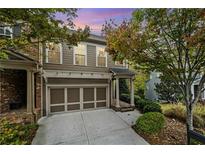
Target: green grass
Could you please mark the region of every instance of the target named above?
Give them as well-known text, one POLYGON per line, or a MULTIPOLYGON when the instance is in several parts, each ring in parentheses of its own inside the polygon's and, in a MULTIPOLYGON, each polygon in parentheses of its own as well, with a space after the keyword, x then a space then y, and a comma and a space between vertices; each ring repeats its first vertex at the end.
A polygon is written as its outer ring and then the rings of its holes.
MULTIPOLYGON (((175 108, 179 108, 179 110, 180 110, 185 113, 186 113, 186 107, 181 103, 177 103, 179 104, 161 104, 161 108, 163 113, 167 111, 168 109, 175 108)), ((197 115, 201 117, 205 118, 205 105, 197 104, 194 106, 193 113, 195 115, 197 115)))
MULTIPOLYGON (((168 117, 175 118, 181 121, 185 122, 186 120, 186 109, 185 105, 181 104, 183 103, 179 103, 177 104, 161 104, 162 113, 166 116, 168 117)), ((201 128, 205 127, 205 105, 200 104, 196 104, 193 109, 193 111, 194 123, 195 127, 201 128)))

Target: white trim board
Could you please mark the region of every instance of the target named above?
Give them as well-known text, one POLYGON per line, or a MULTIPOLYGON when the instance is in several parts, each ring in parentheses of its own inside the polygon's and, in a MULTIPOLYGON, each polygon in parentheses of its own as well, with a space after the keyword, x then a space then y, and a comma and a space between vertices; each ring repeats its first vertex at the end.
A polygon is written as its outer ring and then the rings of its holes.
POLYGON ((99 79, 111 79, 112 77, 112 73, 96 72, 92 72, 76 71, 68 71, 52 70, 44 70, 44 77, 49 78, 49 77, 56 78, 83 78, 85 79, 87 78, 96 79, 94 78, 99 79))
POLYGON ((108 84, 47 84, 46 86, 50 88, 50 87, 54 88, 57 87, 55 88, 66 87, 70 87, 68 88, 75 87, 107 87, 110 85, 108 84))

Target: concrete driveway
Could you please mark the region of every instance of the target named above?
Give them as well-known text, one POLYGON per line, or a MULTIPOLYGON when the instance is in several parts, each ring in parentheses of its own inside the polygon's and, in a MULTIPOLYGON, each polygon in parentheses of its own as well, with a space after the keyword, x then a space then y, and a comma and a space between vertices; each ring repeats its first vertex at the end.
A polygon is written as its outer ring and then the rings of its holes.
POLYGON ((148 144, 144 139, 134 132, 130 126, 133 122, 132 119, 136 119, 138 113, 133 111, 129 113, 117 113, 110 109, 103 109, 101 110, 87 111, 70 113, 60 114, 51 116, 43 119, 39 122, 40 126, 34 139, 32 144, 64 144, 68 145, 72 144, 79 145, 83 144, 100 145, 141 145, 148 144), (129 115, 132 118, 128 118, 129 115))

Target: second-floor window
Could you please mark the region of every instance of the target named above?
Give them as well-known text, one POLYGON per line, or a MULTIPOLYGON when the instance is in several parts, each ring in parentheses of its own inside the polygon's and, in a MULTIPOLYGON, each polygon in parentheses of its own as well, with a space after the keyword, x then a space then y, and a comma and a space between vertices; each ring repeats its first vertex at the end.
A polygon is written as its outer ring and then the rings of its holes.
POLYGON ((85 44, 78 44, 78 46, 75 46, 74 49, 74 65, 87 65, 87 49, 85 44))
POLYGON ((98 47, 97 45, 96 50, 96 56, 97 54, 96 59, 96 66, 101 67, 107 67, 107 52, 105 52, 105 48, 103 47, 98 47))
POLYGON ((51 43, 46 43, 46 61, 47 63, 62 64, 62 45, 61 43, 55 44, 57 43, 49 42, 51 43))

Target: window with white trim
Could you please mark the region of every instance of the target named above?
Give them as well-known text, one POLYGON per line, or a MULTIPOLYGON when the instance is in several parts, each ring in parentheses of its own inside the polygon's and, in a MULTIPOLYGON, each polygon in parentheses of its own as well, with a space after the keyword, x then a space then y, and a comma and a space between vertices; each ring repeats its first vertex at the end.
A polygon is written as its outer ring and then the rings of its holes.
POLYGON ((50 43, 46 43, 46 61, 47 63, 62 64, 62 44, 60 43, 57 44, 52 42, 48 42, 50 43))
POLYGON ((107 52, 106 52, 104 47, 101 47, 97 46, 96 49, 96 66, 101 67, 107 67, 107 52))
POLYGON ((83 43, 79 44, 77 45, 79 46, 75 46, 74 49, 74 65, 87 65, 87 48, 86 44, 81 44, 83 43))

